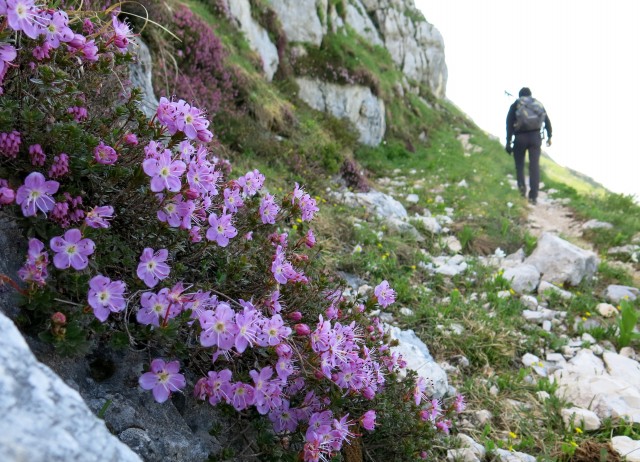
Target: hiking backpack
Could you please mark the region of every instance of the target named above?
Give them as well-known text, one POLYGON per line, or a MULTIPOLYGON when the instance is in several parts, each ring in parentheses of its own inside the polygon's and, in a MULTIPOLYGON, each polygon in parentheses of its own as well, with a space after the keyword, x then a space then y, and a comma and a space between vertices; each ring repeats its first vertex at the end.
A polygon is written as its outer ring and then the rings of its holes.
POLYGON ((546 112, 543 105, 538 101, 530 96, 519 97, 516 108, 514 128, 516 131, 523 132, 540 130, 542 127, 546 117, 546 112))

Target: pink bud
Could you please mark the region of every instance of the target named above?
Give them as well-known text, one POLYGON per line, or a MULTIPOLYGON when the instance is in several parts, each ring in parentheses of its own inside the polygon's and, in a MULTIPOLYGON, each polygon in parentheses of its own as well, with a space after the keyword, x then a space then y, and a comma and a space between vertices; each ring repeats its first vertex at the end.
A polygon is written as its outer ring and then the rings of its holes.
POLYGON ((74 36, 72 40, 66 43, 70 46, 75 49, 79 49, 83 47, 86 43, 86 39, 83 35, 79 34, 74 34, 74 36))
POLYGON ((13 203, 15 199, 15 190, 14 192, 11 188, 5 187, 0 187, 0 205, 7 205, 13 203))
POLYGON ((138 140, 136 135, 133 133, 129 133, 124 136, 124 142, 127 144, 132 145, 134 146, 138 144, 138 140))
POLYGON ((300 313, 302 312, 297 311, 290 313, 288 316, 288 318, 295 322, 300 321, 302 318, 302 314, 300 313))
POLYGON ((296 334, 300 335, 305 336, 310 334, 310 329, 308 325, 304 324, 296 324, 294 327, 296 334))
POLYGON ((51 322, 56 325, 62 325, 66 324, 66 317, 63 313, 59 312, 55 312, 51 317, 51 322))
POLYGON ((185 194, 185 195, 189 200, 193 200, 197 199, 200 195, 198 192, 192 189, 188 189, 185 194))

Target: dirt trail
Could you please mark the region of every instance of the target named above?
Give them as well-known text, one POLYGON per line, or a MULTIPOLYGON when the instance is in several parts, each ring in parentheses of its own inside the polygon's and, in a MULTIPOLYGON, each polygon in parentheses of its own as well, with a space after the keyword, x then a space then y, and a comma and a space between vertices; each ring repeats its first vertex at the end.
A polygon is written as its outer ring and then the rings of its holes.
POLYGON ((593 250, 591 244, 582 238, 582 223, 576 220, 572 211, 558 200, 548 197, 546 192, 540 190, 537 205, 529 207, 528 223, 531 234, 539 237, 545 232, 550 232, 566 239, 581 247, 589 250, 593 250))
MULTIPOLYGON (((549 232, 557 235, 584 249, 588 250, 595 251, 592 245, 582 237, 582 227, 583 223, 575 219, 572 210, 562 204, 561 200, 550 198, 545 191, 540 191, 537 206, 529 205, 528 223, 529 231, 534 236, 539 237, 545 232, 549 232)), ((636 270, 632 264, 609 260, 609 264, 622 267, 631 274, 635 287, 640 287, 640 271, 636 270)))

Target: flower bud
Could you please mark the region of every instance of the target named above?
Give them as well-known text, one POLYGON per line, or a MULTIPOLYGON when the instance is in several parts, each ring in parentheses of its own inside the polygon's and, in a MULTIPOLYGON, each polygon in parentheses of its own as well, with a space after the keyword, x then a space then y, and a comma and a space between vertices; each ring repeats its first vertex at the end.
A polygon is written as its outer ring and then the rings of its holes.
POLYGON ((133 133, 129 133, 124 136, 124 141, 126 144, 134 146, 138 144, 138 140, 137 136, 133 133))
POLYGON ((310 334, 310 329, 308 325, 304 324, 300 323, 302 324, 296 324, 294 327, 296 334, 300 335, 305 336, 310 334))
POLYGON ((57 325, 63 325, 67 323, 66 317, 63 313, 59 312, 55 312, 51 317, 51 320, 52 324, 57 325))
POLYGON ((188 189, 185 194, 185 195, 189 200, 193 200, 197 199, 200 195, 198 192, 198 191, 192 189, 188 189))
POLYGON ((297 311, 290 313, 288 316, 289 319, 295 322, 300 321, 302 318, 302 313, 298 311, 297 311))

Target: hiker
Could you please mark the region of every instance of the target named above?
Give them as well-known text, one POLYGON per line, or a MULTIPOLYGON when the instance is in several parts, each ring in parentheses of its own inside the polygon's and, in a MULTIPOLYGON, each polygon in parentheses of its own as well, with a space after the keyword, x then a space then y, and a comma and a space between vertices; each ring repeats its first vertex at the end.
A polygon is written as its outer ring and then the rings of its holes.
POLYGON ((527 194, 524 175, 525 151, 529 151, 529 190, 528 197, 531 204, 535 205, 537 201, 540 175, 539 162, 541 150, 541 142, 543 135, 543 126, 547 134, 546 146, 551 146, 552 130, 551 124, 543 105, 533 97, 530 88, 524 87, 519 92, 519 98, 511 105, 506 119, 507 141, 505 147, 507 153, 514 156, 518 189, 524 198, 527 194))

